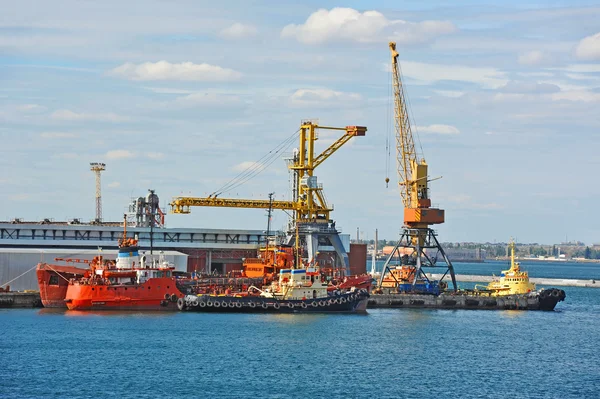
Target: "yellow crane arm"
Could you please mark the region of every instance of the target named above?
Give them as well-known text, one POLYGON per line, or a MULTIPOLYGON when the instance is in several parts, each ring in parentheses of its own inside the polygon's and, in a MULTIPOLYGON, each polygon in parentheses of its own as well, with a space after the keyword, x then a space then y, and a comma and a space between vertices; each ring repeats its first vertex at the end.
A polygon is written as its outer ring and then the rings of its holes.
POLYGON ((397 155, 397 169, 402 200, 405 207, 411 207, 411 201, 410 194, 411 188, 411 181, 413 177, 413 168, 417 162, 417 158, 405 97, 397 59, 399 54, 396 50, 396 43, 390 41, 389 46, 391 52, 392 62, 392 71, 394 103, 397 155))
MULTIPOLYGON (((396 134, 398 183, 404 207, 404 221, 405 225, 418 228, 425 228, 432 224, 439 224, 444 222, 444 211, 436 208, 431 208, 431 201, 429 197, 428 180, 428 166, 424 159, 417 160, 417 155, 410 123, 407 105, 399 68, 398 63, 398 53, 396 49, 396 43, 390 41, 389 46, 391 52, 394 101, 394 114, 396 134)), ((420 234, 419 241, 423 241, 424 237, 420 234)))
POLYGON ((320 128, 338 130, 345 130, 345 134, 342 136, 331 145, 314 159, 312 165, 313 169, 319 165, 352 138, 358 136, 365 136, 367 128, 360 126, 348 126, 345 128, 319 127, 320 128))
POLYGON ((242 199, 231 199, 215 197, 175 197, 170 204, 172 213, 189 214, 191 206, 269 209, 291 210, 295 212, 294 217, 296 221, 309 222, 321 222, 330 220, 330 213, 334 208, 327 205, 322 190, 322 185, 318 183, 316 178, 313 174, 313 170, 353 137, 366 135, 367 128, 362 126, 347 126, 343 128, 320 126, 308 121, 301 125, 299 138, 300 144, 296 155, 288 168, 294 171, 295 188, 293 201, 250 200, 242 199), (314 144, 317 139, 315 129, 324 129, 344 131, 344 135, 317 156, 314 152, 314 144))
POLYGON ((208 197, 175 197, 170 204, 173 213, 188 214, 190 213, 190 207, 194 206, 213 207, 247 208, 262 209, 268 209, 270 208, 284 210, 298 210, 298 204, 291 201, 250 200, 244 199, 235 199, 208 197))

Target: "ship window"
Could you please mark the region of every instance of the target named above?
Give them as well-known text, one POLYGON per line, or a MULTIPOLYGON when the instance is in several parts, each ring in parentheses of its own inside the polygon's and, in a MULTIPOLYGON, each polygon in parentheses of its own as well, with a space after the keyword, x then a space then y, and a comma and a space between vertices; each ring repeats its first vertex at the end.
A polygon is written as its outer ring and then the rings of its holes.
POLYGON ((94 289, 96 288, 92 288, 92 291, 96 290, 94 289))
POLYGON ((49 281, 49 285, 59 285, 59 283, 58 276, 54 275, 51 275, 49 281))

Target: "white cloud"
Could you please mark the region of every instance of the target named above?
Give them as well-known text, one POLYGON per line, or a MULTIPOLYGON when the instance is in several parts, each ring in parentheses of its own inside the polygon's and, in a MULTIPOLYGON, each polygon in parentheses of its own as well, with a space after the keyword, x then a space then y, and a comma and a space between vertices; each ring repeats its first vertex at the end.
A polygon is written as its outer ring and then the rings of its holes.
POLYGON ((231 169, 236 172, 241 172, 245 171, 249 169, 256 170, 263 168, 263 164, 255 162, 249 161, 245 161, 233 166, 231 169))
POLYGON ((133 152, 126 150, 111 150, 113 151, 109 151, 105 154, 106 158, 111 159, 126 159, 135 157, 135 155, 133 152))
POLYGON ((542 83, 532 82, 510 81, 505 85, 497 89, 502 92, 509 93, 525 93, 540 94, 555 93, 560 91, 560 87, 557 85, 549 83, 542 83))
POLYGON ((317 88, 313 89, 298 89, 291 95, 290 100, 293 105, 302 106, 313 106, 329 104, 337 104, 341 107, 356 103, 361 100, 361 94, 349 92, 340 92, 325 88, 317 88))
POLYGON ((74 138, 78 137, 77 134, 73 133, 61 132, 41 132, 40 137, 47 139, 57 139, 74 138))
POLYGON ((362 43, 366 43, 387 40, 394 40, 402 44, 411 44, 428 42, 437 36, 457 31, 456 26, 449 21, 425 21, 416 23, 399 20, 389 20, 381 13, 377 11, 366 11, 362 13, 351 8, 334 8, 330 10, 321 9, 311 14, 303 24, 291 24, 284 27, 281 33, 281 38, 294 38, 302 43, 315 44, 333 41, 352 41, 362 43))
POLYGON ((160 80, 199 81, 227 81, 239 79, 242 75, 238 72, 234 70, 204 63, 200 64, 195 64, 191 62, 186 62, 174 64, 163 60, 155 63, 149 62, 139 64, 129 63, 124 64, 111 70, 109 74, 132 80, 139 80, 143 81, 160 80))
POLYGON ((51 119, 70 121, 95 121, 118 122, 122 122, 127 121, 130 119, 113 113, 79 113, 66 109, 54 111, 51 115, 51 119))
POLYGON ((600 93, 592 92, 584 90, 570 90, 572 91, 567 91, 556 93, 551 96, 552 100, 557 101, 564 100, 574 102, 583 102, 587 103, 594 102, 600 102, 600 93))
POLYGON ((456 98, 460 97, 466 93, 462 91, 442 90, 432 90, 437 94, 445 97, 456 98))
MULTIPOLYGON (((504 85, 509 82, 506 77, 506 73, 495 68, 483 67, 473 67, 457 65, 432 64, 408 61, 400 61, 403 75, 427 84, 431 84, 436 82, 445 80, 452 81, 461 81, 477 83, 487 87, 496 88, 504 85)), ((385 68, 389 70, 389 66, 386 63, 385 68)))
POLYGON ((548 54, 538 50, 534 51, 530 51, 519 55, 518 60, 519 64, 523 65, 527 65, 531 66, 543 64, 551 60, 548 54))
POLYGON ((30 199, 33 197, 29 194, 23 193, 19 194, 16 194, 8 196, 10 200, 15 201, 25 201, 30 199))
POLYGON ((68 48, 86 46, 87 39, 82 37, 78 37, 74 35, 64 35, 46 34, 42 35, 36 34, 34 35, 4 35, 0 36, 0 47, 13 47, 21 49, 21 50, 41 47, 68 48))
POLYGON ((576 73, 565 73, 565 77, 566 75, 569 79, 578 80, 591 80, 595 81, 600 80, 600 77, 586 74, 576 73))
POLYGON ((46 110, 46 107, 36 104, 24 104, 16 107, 17 111, 28 112, 42 112, 46 110))
POLYGON ((418 132, 435 134, 450 135, 458 134, 461 132, 455 127, 450 125, 440 124, 433 124, 428 126, 420 126, 416 128, 418 132))
POLYGON ((66 159, 71 160, 83 158, 81 157, 83 156, 79 153, 60 153, 56 154, 53 154, 52 157, 54 159, 66 159))
POLYGON ((184 96, 176 98, 176 104, 183 107, 205 106, 210 107, 236 106, 240 104, 241 100, 239 96, 210 92, 206 92, 202 93, 194 93, 184 96))
POLYGON ((600 32, 593 35, 583 38, 578 44, 575 50, 575 53, 578 58, 588 60, 593 60, 600 59, 600 32))
POLYGON ((144 89, 146 89, 158 94, 190 94, 194 92, 192 90, 175 88, 155 87, 144 87, 144 89))
POLYGON ((553 77, 555 74, 551 72, 518 72, 517 75, 525 77, 553 77))
POLYGON ((112 182, 107 185, 110 188, 117 188, 121 186, 120 182, 112 182))
POLYGON ((229 27, 222 30, 219 34, 222 37, 229 39, 234 39, 245 38, 257 35, 257 28, 251 25, 247 25, 239 23, 235 23, 229 27))
POLYGON ((155 160, 160 160, 165 158, 165 156, 163 153, 157 152, 149 152, 145 155, 149 158, 155 160))
POLYGON ((600 64, 574 64, 561 68, 553 68, 557 70, 562 70, 570 72, 581 73, 593 73, 600 72, 600 64))

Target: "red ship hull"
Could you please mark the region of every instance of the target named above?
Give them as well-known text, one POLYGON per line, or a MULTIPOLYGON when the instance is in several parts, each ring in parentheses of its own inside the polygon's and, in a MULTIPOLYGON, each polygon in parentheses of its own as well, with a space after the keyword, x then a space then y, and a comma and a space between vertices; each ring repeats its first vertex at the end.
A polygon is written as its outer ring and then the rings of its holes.
POLYGON ((141 284, 107 285, 69 284, 65 299, 66 306, 70 310, 177 310, 177 299, 185 296, 179 291, 173 278, 161 277, 163 278, 153 278, 141 284))
POLYGON ((40 263, 37 267, 36 272, 41 300, 44 307, 49 308, 66 308, 65 300, 66 294, 70 279, 82 277, 88 269, 84 269, 71 266, 57 265, 51 265, 40 263))

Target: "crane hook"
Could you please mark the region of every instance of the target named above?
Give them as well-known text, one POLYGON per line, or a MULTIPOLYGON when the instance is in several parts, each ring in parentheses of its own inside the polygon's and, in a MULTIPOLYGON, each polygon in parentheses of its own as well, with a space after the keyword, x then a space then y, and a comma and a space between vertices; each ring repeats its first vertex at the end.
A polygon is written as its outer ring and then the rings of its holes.
POLYGON ((386 177, 385 180, 386 184, 386 188, 388 188, 388 184, 390 179, 388 178, 390 177, 386 177))

